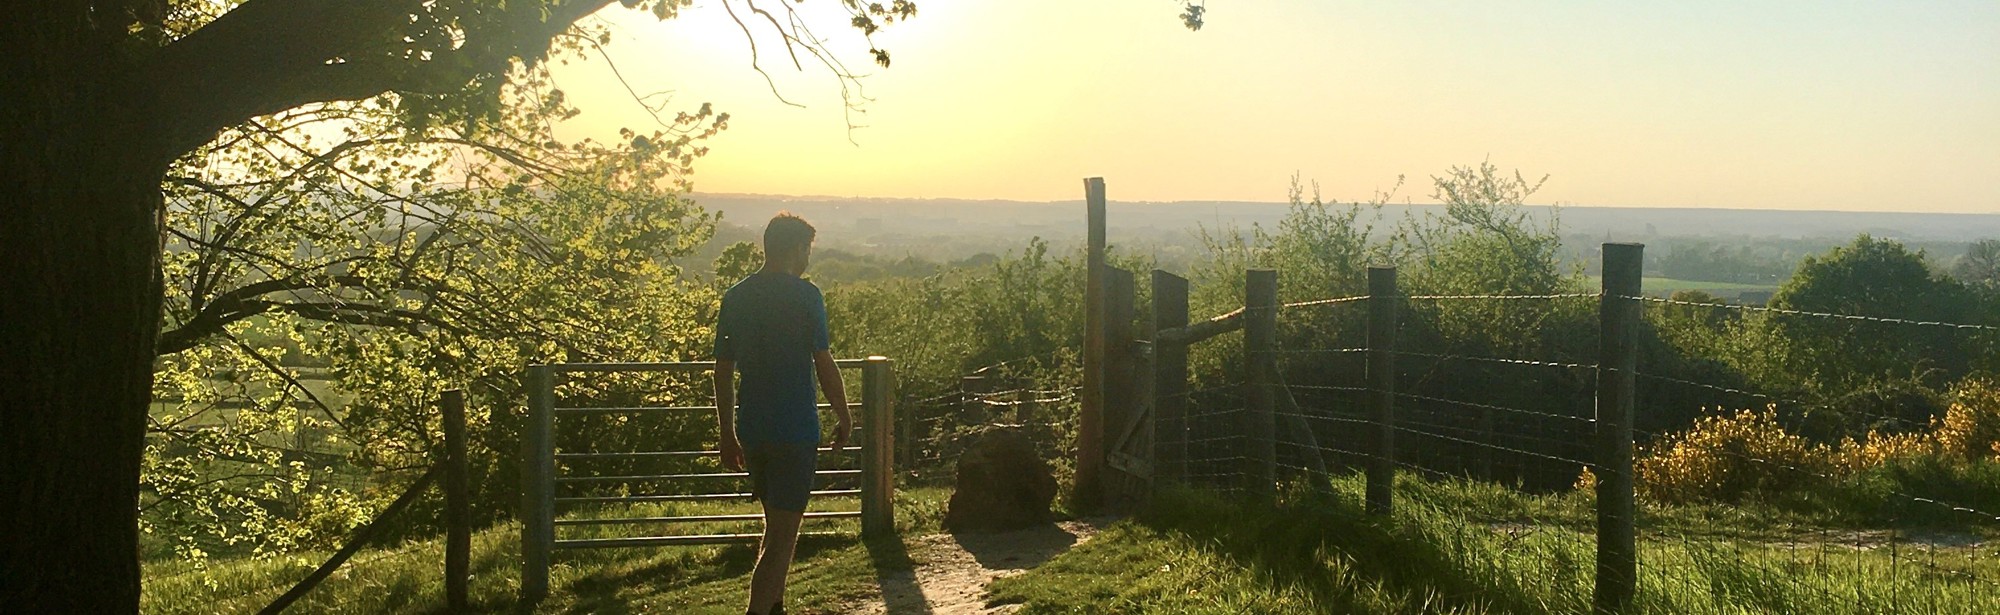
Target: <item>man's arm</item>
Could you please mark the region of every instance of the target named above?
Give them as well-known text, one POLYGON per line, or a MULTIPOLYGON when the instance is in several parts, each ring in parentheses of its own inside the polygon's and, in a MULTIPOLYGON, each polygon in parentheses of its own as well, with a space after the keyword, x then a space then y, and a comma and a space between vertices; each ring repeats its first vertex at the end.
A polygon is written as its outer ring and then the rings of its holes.
POLYGON ((824 394, 837 418, 833 447, 838 451, 847 446, 853 426, 844 390, 844 386, 838 366, 828 350, 818 350, 813 355, 818 380, 824 394))
POLYGON ((717 359, 713 374, 716 414, 720 436, 718 448, 723 466, 730 471, 741 471, 743 466, 743 452, 735 434, 733 416, 735 401, 735 388, 734 383, 735 369, 733 360, 717 359))

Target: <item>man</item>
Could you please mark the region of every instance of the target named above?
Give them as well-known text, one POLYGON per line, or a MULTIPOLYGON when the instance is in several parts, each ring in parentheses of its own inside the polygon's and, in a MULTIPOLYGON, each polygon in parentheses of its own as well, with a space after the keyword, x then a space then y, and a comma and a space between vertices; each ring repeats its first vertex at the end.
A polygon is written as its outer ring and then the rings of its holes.
POLYGON ((764 232, 765 263, 759 271, 733 285, 723 296, 716 330, 714 382, 722 464, 731 471, 749 471, 753 497, 761 501, 766 521, 760 553, 753 572, 748 610, 749 615, 781 615, 787 573, 814 478, 820 431, 814 384, 816 378, 837 418, 833 449, 844 449, 852 426, 840 373, 829 351, 829 337, 823 296, 816 286, 800 277, 807 267, 815 229, 803 219, 782 211, 769 222, 764 232), (739 370, 742 376, 740 388, 733 382, 739 370))

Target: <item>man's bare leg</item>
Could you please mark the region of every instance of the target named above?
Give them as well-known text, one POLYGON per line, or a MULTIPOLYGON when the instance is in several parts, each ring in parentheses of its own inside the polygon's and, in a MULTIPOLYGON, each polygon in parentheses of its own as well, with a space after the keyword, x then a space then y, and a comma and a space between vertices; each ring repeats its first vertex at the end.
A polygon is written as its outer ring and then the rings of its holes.
POLYGON ((781 600, 784 593, 788 569, 794 554, 803 512, 776 510, 766 506, 765 511, 765 528, 759 557, 753 572, 749 610, 752 614, 767 615, 781 600))

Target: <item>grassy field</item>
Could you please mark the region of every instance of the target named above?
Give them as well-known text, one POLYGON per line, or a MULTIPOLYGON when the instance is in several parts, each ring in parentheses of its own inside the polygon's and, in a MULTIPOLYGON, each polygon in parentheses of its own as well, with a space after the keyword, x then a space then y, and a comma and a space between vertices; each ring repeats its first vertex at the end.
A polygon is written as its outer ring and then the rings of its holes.
MULTIPOLYGON (((1115 613, 1588 613, 1594 572, 1588 496, 1531 496, 1488 485, 1427 482, 1405 478, 1398 486, 1398 511, 1388 519, 1369 518, 1359 510, 1360 480, 1339 480, 1334 498, 1300 498, 1281 511, 1249 509, 1226 497, 1184 492, 1165 495, 1151 514, 1117 526, 1042 568, 994 584, 994 602, 1023 604, 1020 614, 1115 613)), ((1881 533, 1803 527, 1782 516, 1718 509, 1653 510, 1641 528, 1641 578, 1635 613, 2000 613, 2000 554, 1993 553, 1991 530, 1979 535, 1989 547, 1884 541, 1881 533)))
MULTIPOLYGON (((1293 494, 1278 511, 1245 506, 1238 497, 1183 491, 1165 493, 1148 514, 1116 523, 1094 538, 1026 573, 993 584, 990 604, 1018 604, 1022 615, 1105 613, 1588 613, 1593 575, 1592 507, 1588 494, 1536 496, 1486 484, 1401 479, 1395 515, 1371 518, 1359 509, 1361 480, 1339 478, 1330 497, 1293 494)), ((1833 528, 1799 516, 1735 508, 1647 508, 1642 517, 1638 613, 2000 613, 2000 533, 1994 528, 1833 528)), ((559 553, 550 600, 534 612, 740 614, 753 551, 743 546, 559 553)), ((295 612, 442 612, 440 543, 428 541, 364 553, 295 608, 295 612)), ((322 553, 297 558, 218 562, 205 572, 170 563, 148 567, 144 610, 149 613, 232 613, 258 610, 324 558, 322 553)), ((829 614, 881 594, 881 572, 910 570, 924 558, 896 544, 868 545, 848 536, 805 541, 787 600, 789 612, 829 614)), ((472 594, 479 612, 512 612, 518 580, 517 527, 497 527, 475 536, 472 594)), ((899 495, 898 518, 907 542, 937 530, 945 492, 922 488, 899 495)), ((743 503, 672 507, 676 514, 741 512, 743 503)), ((667 507, 646 507, 629 512, 668 513, 667 507)))

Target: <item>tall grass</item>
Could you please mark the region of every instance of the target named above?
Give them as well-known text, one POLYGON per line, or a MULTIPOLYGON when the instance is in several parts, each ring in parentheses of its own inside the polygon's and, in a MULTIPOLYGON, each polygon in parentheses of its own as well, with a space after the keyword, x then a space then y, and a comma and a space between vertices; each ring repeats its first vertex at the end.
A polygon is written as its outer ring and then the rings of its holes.
MULTIPOLYGON (((1338 478, 1333 498, 1296 497, 1279 509, 1260 509, 1209 492, 1166 492, 1147 515, 1121 525, 1048 565, 996 584, 994 601, 1024 604, 1021 613, 1589 613, 1594 572, 1594 542, 1587 494, 1529 495, 1490 484, 1406 478, 1399 485, 1396 513, 1386 518, 1369 517, 1360 508, 1361 478, 1338 478)), ((1817 529, 1741 514, 1741 527, 1717 526, 1728 518, 1721 509, 1691 507, 1658 510, 1641 524, 1640 581, 1635 613, 2000 613, 2000 562, 1976 546, 1910 542, 1889 534, 1817 529), (1836 546, 1845 537, 1857 537, 1854 547, 1836 546)))

